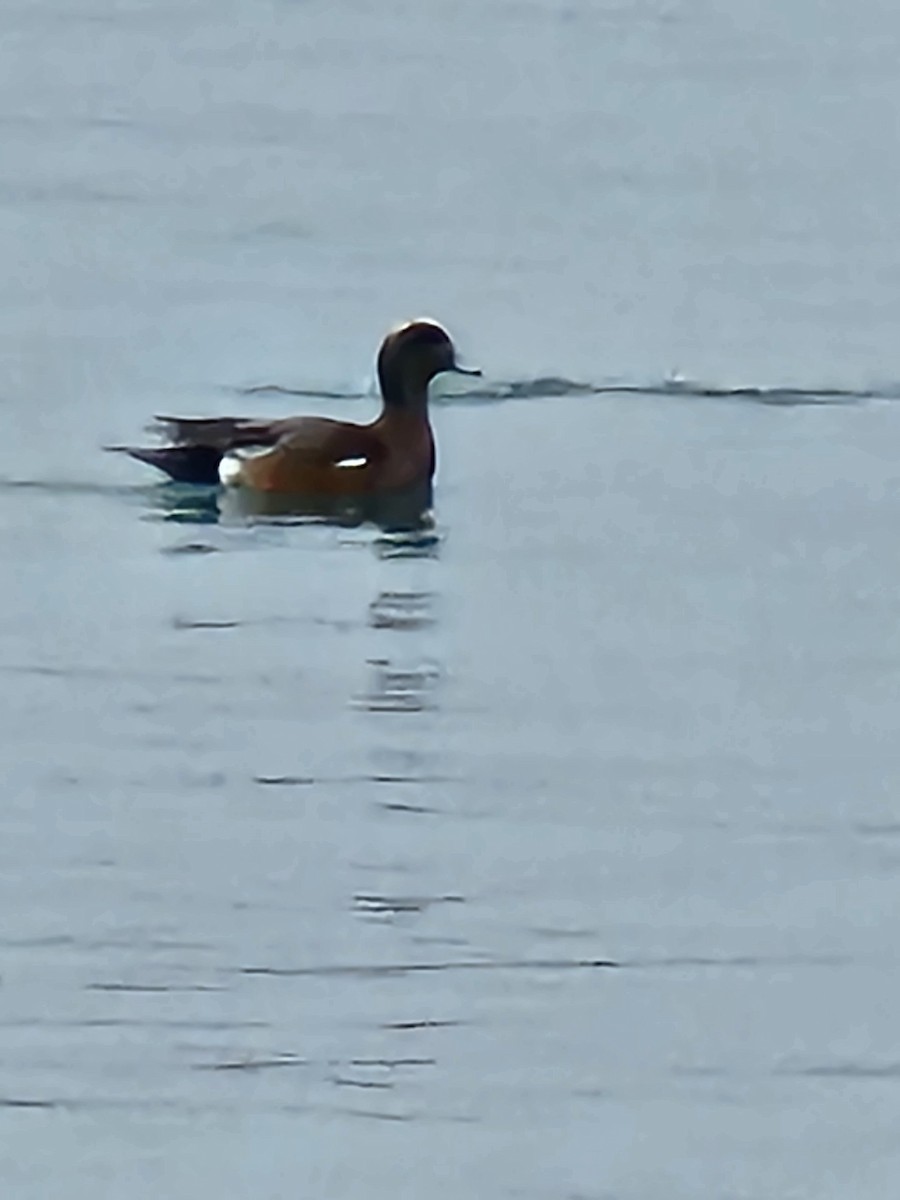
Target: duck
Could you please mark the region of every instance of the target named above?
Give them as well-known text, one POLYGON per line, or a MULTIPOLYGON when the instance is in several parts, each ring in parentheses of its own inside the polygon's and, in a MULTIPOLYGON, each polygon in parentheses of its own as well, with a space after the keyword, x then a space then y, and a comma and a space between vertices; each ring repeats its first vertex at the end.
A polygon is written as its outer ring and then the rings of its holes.
POLYGON ((442 374, 481 375, 480 368, 461 365, 452 339, 442 324, 422 316, 390 329, 377 355, 377 374, 383 408, 373 422, 363 424, 317 416, 300 416, 276 419, 156 416, 155 421, 169 441, 162 447, 107 446, 158 469, 175 482, 249 489, 262 493, 287 496, 362 497, 409 488, 431 480, 436 466, 435 441, 428 414, 428 388, 433 379, 442 374))

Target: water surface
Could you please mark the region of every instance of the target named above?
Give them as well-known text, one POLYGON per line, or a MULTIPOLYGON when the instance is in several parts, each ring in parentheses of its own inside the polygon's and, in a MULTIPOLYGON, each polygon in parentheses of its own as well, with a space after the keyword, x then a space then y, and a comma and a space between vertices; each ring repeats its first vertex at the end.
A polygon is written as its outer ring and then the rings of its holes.
POLYGON ((46 0, 5 10, 0 69, 5 155, 0 191, 2 408, 7 432, 0 450, 0 763, 7 786, 1 815, 0 1180, 16 1198, 312 1196, 658 1200, 885 1197, 897 1178, 898 708, 898 328, 897 15, 886 5, 661 2, 440 4, 195 3, 46 0), (136 436, 152 411, 371 414, 371 355, 390 322, 425 310, 445 321, 487 378, 480 391, 435 398, 440 463, 432 527, 401 537, 370 526, 248 521, 223 502, 180 492, 98 446, 136 436))

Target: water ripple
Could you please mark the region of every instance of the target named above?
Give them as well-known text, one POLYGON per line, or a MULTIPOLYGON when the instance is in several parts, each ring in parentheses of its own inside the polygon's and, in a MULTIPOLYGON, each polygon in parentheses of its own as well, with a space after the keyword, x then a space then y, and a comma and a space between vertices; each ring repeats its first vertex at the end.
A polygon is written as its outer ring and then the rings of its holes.
POLYGON ((849 1080, 872 1079, 891 1080, 900 1079, 900 1062, 888 1062, 871 1064, 857 1063, 841 1063, 816 1065, 779 1071, 778 1073, 795 1077, 849 1079, 849 1080))
POLYGON ((369 978, 398 975, 450 972, 549 970, 589 970, 618 968, 621 964, 607 959, 511 959, 507 960, 466 960, 435 962, 416 962, 381 964, 328 964, 316 966, 294 967, 251 966, 238 968, 239 973, 245 975, 280 977, 345 977, 360 976, 369 978))
MULTIPOLYGON (((810 385, 709 382, 676 375, 660 380, 639 381, 620 379, 593 381, 577 380, 563 376, 551 375, 519 380, 495 380, 458 390, 438 391, 432 401, 443 406, 527 399, 567 398, 572 396, 630 394, 651 397, 746 400, 776 406, 824 404, 852 404, 870 400, 900 400, 900 383, 853 387, 843 387, 810 385)), ((245 396, 283 396, 322 400, 359 400, 372 397, 375 393, 374 384, 343 390, 263 383, 233 389, 237 394, 245 396)))

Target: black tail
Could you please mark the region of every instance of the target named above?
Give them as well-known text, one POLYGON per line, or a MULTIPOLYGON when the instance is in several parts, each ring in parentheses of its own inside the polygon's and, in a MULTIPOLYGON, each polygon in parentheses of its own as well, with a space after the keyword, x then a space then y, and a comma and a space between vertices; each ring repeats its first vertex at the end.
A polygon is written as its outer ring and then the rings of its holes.
POLYGON ((158 469, 177 482, 207 485, 217 485, 219 481, 218 469, 222 454, 221 450, 206 445, 178 445, 158 448, 148 448, 124 446, 110 446, 105 449, 126 453, 135 459, 158 469))

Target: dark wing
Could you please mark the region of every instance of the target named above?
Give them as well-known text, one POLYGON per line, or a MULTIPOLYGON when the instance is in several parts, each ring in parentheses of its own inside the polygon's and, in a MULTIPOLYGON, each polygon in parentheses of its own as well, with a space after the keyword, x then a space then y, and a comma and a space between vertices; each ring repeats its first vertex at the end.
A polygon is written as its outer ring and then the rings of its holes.
POLYGON ((273 446, 278 442, 286 422, 235 418, 185 418, 166 416, 155 416, 156 426, 173 444, 159 447, 112 446, 107 449, 119 451, 160 470, 177 482, 201 484, 219 484, 218 468, 222 457, 228 451, 247 447, 273 446))
POLYGON ((264 420, 230 417, 204 418, 190 418, 156 415, 154 420, 163 433, 176 445, 204 446, 217 449, 222 453, 252 446, 274 446, 281 436, 285 426, 291 424, 290 420, 264 420))
POLYGON ((223 453, 215 448, 201 445, 180 445, 160 447, 123 446, 106 446, 107 450, 124 453, 139 461, 155 467, 177 482, 208 485, 219 484, 218 468, 223 453))
POLYGON ((371 465, 381 461, 386 455, 385 445, 370 427, 326 418, 307 417, 290 419, 281 423, 280 435, 274 448, 294 459, 319 467, 333 466, 344 462, 362 460, 371 465))
POLYGON ((327 418, 313 417, 260 420, 233 417, 191 418, 158 415, 153 420, 172 444, 156 448, 124 446, 107 447, 125 453, 162 471, 178 482, 212 484, 219 483, 219 465, 224 454, 245 449, 269 448, 281 459, 289 459, 301 468, 322 469, 346 463, 368 467, 381 461, 387 455, 382 441, 370 428, 327 418))

